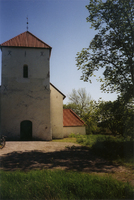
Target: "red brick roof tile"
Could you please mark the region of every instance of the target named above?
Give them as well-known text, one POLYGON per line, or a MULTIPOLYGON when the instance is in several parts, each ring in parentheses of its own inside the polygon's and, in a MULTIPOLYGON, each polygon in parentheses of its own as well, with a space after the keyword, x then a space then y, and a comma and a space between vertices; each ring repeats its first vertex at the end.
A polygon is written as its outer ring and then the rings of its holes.
POLYGON ((73 127, 80 126, 84 126, 84 124, 85 124, 83 120, 82 120, 70 109, 63 109, 63 126, 66 127, 73 127))
POLYGON ((32 47, 37 48, 47 48, 51 50, 53 48, 51 47, 41 40, 28 31, 25 32, 5 42, 0 45, 2 48, 2 46, 15 47, 30 47, 34 48, 32 47))

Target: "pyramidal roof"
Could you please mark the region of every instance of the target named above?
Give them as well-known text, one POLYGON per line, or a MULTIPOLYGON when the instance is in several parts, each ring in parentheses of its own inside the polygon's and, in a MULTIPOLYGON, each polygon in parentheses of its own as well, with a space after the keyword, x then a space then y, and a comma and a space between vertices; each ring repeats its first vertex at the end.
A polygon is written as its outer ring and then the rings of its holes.
POLYGON ((2 48, 2 46, 9 47, 24 47, 39 48, 46 48, 51 50, 53 48, 51 47, 41 40, 28 31, 25 31, 27 32, 22 33, 15 37, 5 42, 0 45, 2 48))

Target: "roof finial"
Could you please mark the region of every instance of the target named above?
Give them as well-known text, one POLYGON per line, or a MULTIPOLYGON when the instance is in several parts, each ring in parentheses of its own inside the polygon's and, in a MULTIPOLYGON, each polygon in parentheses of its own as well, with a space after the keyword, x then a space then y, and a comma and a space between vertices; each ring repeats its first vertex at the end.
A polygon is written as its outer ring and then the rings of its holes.
POLYGON ((26 22, 27 26, 27 28, 26 26, 28 32, 28 23, 29 25, 28 20, 28 15, 27 18, 26 17, 27 21, 27 24, 26 22))

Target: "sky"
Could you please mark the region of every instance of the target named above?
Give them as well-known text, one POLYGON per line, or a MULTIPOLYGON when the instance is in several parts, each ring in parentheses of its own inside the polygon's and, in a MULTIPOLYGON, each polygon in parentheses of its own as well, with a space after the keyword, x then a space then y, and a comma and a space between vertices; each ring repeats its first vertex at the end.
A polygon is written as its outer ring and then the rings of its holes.
MULTIPOLYGON (((90 28, 90 23, 85 21, 89 14, 85 6, 89 4, 89 0, 0 0, 0 44, 26 31, 27 24, 26 24, 28 16, 28 30, 37 37, 52 47, 52 51, 50 61, 50 82, 58 88, 62 93, 66 95, 66 98, 63 103, 67 104, 69 101, 68 97, 71 93, 73 89, 85 88, 87 93, 91 96, 92 99, 98 101, 100 97, 105 101, 114 101, 117 97, 117 93, 105 93, 100 90, 100 83, 95 79, 97 78, 92 78, 92 84, 80 80, 82 73, 76 66, 76 54, 84 48, 88 47, 91 41, 96 33, 96 31, 90 28)), ((101 77, 102 71, 100 71, 96 74, 101 77)), ((1 52, 0 54, 0 70, 1 68, 1 52)))

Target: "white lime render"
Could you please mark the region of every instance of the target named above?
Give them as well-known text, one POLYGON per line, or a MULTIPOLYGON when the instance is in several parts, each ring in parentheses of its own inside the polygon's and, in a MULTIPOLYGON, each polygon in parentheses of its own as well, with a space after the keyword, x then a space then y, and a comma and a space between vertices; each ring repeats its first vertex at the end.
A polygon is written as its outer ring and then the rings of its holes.
MULTIPOLYGON (((7 140, 52 140, 52 138, 62 138, 70 133, 64 130, 63 123, 63 100, 66 96, 58 90, 55 86, 50 83, 50 68, 49 64, 51 51, 51 47, 46 44, 36 37, 29 32, 26 32, 0 45, 2 53, 2 68, 1 72, 2 80, 1 78, 0 97, 0 122, 1 134, 7 136, 7 140)), ((72 133, 73 132, 70 127, 69 131, 72 133)))

